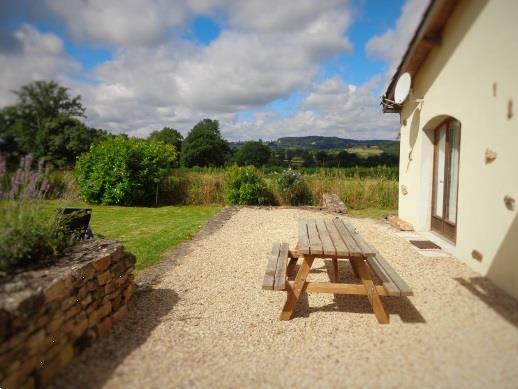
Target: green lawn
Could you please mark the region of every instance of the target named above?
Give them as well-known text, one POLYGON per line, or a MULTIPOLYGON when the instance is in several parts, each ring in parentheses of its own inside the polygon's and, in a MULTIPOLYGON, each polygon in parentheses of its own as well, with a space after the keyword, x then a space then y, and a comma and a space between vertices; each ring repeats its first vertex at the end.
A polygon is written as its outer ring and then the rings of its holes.
MULTIPOLYGON (((155 208, 143 207, 130 207, 91 205, 80 202, 60 201, 44 201, 44 207, 51 214, 57 207, 89 207, 93 209, 91 224, 95 237, 117 240, 124 244, 125 248, 134 254, 137 258, 137 269, 141 270, 159 260, 162 254, 192 236, 222 208, 218 206, 168 206, 155 208)), ((386 215, 398 212, 394 209, 369 208, 360 210, 349 209, 349 214, 354 217, 361 217, 382 218, 386 215)))
POLYGON ((79 202, 53 201, 45 201, 45 208, 51 211, 58 207, 88 207, 93 209, 91 225, 95 237, 118 240, 124 244, 125 248, 134 254, 137 258, 137 269, 140 270, 158 261, 164 252, 192 236, 222 208, 217 206, 170 206, 154 208, 89 205, 79 202))
POLYGON ((353 217, 364 218, 368 218, 381 219, 388 215, 397 214, 398 210, 390 208, 366 208, 364 209, 348 209, 348 214, 353 217))

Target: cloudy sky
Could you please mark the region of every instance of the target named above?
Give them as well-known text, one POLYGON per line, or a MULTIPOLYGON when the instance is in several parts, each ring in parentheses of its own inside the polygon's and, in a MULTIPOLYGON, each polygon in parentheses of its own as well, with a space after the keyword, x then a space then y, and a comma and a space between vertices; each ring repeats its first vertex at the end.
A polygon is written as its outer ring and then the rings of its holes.
POLYGON ((394 139, 398 131, 398 115, 381 114, 379 97, 400 59, 429 0, 70 0, 0 0, 0 107, 14 102, 12 91, 33 80, 52 79, 69 88, 72 94, 80 94, 87 109, 87 124, 116 133, 124 132, 136 136, 144 136, 164 126, 171 126, 186 134, 193 124, 205 117, 219 119, 223 136, 230 140, 273 139, 284 136, 321 135, 363 139, 394 139))

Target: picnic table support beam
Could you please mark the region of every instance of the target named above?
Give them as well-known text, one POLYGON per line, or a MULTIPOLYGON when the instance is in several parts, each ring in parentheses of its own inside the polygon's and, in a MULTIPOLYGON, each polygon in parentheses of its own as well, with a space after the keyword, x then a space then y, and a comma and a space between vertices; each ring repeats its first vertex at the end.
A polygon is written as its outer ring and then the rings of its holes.
POLYGON ((306 284, 306 280, 314 260, 314 257, 310 255, 304 255, 304 258, 293 284, 286 282, 287 294, 287 298, 284 306, 280 316, 280 320, 289 320, 293 313, 296 303, 300 297, 301 294, 304 290, 306 284))
MULTIPOLYGON (((366 296, 367 294, 366 290, 363 284, 350 284, 340 283, 318 282, 305 282, 303 290, 307 292, 318 293, 342 294, 347 295, 362 295, 366 296)), ((388 296, 389 294, 383 286, 376 285, 376 290, 379 296, 388 296)), ((294 281, 289 281, 288 283, 290 288, 293 288, 294 281)))
POLYGON ((380 324, 388 324, 389 320, 387 315, 385 311, 376 287, 373 281, 368 268, 364 259, 362 258, 351 258, 351 264, 356 271, 359 275, 365 288, 366 293, 375 315, 377 319, 380 324))

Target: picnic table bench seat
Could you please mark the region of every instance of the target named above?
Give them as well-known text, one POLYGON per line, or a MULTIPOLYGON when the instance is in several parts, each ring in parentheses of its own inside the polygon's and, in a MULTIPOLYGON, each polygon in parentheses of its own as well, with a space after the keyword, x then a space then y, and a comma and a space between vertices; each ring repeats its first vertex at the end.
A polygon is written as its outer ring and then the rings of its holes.
POLYGON ((383 257, 379 252, 368 243, 350 221, 343 218, 329 219, 321 218, 317 219, 299 220, 298 227, 298 241, 294 250, 290 250, 287 243, 274 243, 268 259, 268 263, 263 283, 263 289, 269 290, 288 291, 287 298, 280 317, 281 320, 289 320, 302 293, 310 292, 317 293, 327 293, 353 295, 366 295, 379 323, 384 324, 390 322, 383 306, 380 296, 413 296, 412 290, 383 257), (307 279, 315 258, 332 260, 333 267, 332 282, 312 282, 307 279), (340 282, 338 260, 348 260, 353 272, 361 283, 346 283, 340 282), (302 261, 292 282, 291 277, 295 274, 296 262, 300 257, 302 261), (381 285, 376 283, 376 278, 380 281, 381 285))
POLYGON ((398 274, 382 256, 376 249, 376 255, 366 259, 370 267, 382 283, 382 284, 386 291, 388 296, 412 296, 413 292, 408 285, 398 274))
POLYGON ((288 255, 289 247, 287 243, 275 242, 272 246, 271 252, 268 257, 268 262, 262 288, 266 290, 286 290, 286 274, 288 262, 288 255))

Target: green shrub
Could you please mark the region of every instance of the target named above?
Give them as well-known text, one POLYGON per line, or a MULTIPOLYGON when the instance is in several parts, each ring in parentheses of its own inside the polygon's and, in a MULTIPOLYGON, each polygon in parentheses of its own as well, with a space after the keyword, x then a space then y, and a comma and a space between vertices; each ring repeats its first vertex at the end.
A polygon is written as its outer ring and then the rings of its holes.
POLYGON ((66 227, 66 219, 61 214, 49 218, 37 201, 11 201, 2 202, 0 209, 0 270, 5 271, 15 268, 35 266, 60 254, 67 247, 74 243, 69 232, 66 227))
POLYGON ((76 173, 81 195, 86 201, 94 203, 128 205, 139 204, 148 204, 154 201, 156 193, 156 186, 165 176, 176 160, 177 155, 173 146, 158 142, 120 136, 113 138, 92 146, 89 152, 81 155, 76 164, 76 173))
POLYGON ((268 192, 266 184, 255 168, 251 166, 241 168, 236 166, 233 166, 226 171, 224 182, 224 187, 225 201, 227 204, 246 205, 261 205, 271 203, 271 194, 268 192))
POLYGON ((304 180, 303 174, 289 168, 282 171, 277 179, 278 192, 285 203, 292 205, 303 205, 312 204, 312 196, 310 191, 304 180))
POLYGON ((6 172, 5 160, 0 154, 0 201, 0 243, 0 271, 7 271, 15 268, 35 266, 53 256, 59 255, 64 248, 74 243, 70 232, 67 228, 67 219, 62 215, 57 215, 49 218, 42 208, 39 201, 45 197, 49 188, 49 169, 44 167, 43 159, 38 163, 37 168, 33 170, 33 158, 31 154, 21 158, 19 169, 14 174, 10 175, 6 172))

